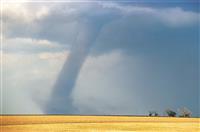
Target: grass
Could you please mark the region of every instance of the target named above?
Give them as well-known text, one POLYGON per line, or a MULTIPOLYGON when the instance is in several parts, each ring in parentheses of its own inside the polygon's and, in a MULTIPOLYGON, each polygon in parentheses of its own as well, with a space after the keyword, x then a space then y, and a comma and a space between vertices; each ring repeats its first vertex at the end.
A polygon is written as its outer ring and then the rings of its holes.
POLYGON ((200 118, 181 118, 159 117, 144 117, 122 116, 0 116, 1 123, 0 124, 1 132, 66 132, 70 131, 75 132, 97 132, 101 131, 108 132, 122 132, 120 131, 131 132, 196 132, 200 131, 200 118))

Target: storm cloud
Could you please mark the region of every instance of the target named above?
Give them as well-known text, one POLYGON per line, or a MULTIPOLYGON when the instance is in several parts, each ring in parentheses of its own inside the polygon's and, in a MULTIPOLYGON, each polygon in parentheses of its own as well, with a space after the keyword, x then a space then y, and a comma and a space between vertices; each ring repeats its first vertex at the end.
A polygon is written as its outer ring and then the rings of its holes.
POLYGON ((160 112, 169 107, 174 109, 185 106, 189 108, 193 111, 194 115, 198 115, 198 33, 199 13, 192 10, 185 10, 182 6, 159 8, 140 4, 140 5, 109 2, 98 2, 94 3, 43 3, 7 4, 4 9, 6 12, 3 16, 4 28, 6 29, 4 35, 5 44, 3 48, 6 60, 3 65, 9 65, 5 71, 6 76, 4 86, 8 92, 4 104, 9 104, 6 100, 17 100, 17 97, 12 96, 13 91, 19 91, 20 101, 29 98, 32 109, 28 109, 24 111, 17 106, 11 105, 16 108, 5 106, 4 113, 45 113, 70 114, 74 113, 79 114, 144 114, 150 110, 154 109, 160 112), (30 73, 26 80, 15 71, 22 73, 30 73), (13 62, 18 57, 22 65, 13 62), (36 78, 30 77, 34 74, 38 74, 36 78), (11 81, 13 85, 7 85, 11 81), (17 90, 19 86, 22 90, 17 90), (20 80, 14 81, 16 85, 14 85, 13 80, 20 80), (17 8, 18 12, 14 12, 17 8), (31 64, 30 60, 34 60, 31 64))

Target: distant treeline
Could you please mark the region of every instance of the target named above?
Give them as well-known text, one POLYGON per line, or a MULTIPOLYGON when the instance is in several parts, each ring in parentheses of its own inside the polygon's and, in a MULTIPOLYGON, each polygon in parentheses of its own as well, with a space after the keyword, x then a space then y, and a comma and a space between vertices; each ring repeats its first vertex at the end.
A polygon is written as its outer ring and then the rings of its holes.
MULTIPOLYGON (((172 117, 178 117, 176 116, 181 117, 191 117, 192 116, 192 112, 187 108, 185 107, 177 110, 179 111, 177 112, 171 109, 166 109, 164 113, 165 113, 165 117, 167 114, 167 116, 172 117)), ((149 111, 149 116, 160 116, 158 112, 156 111, 149 111)))

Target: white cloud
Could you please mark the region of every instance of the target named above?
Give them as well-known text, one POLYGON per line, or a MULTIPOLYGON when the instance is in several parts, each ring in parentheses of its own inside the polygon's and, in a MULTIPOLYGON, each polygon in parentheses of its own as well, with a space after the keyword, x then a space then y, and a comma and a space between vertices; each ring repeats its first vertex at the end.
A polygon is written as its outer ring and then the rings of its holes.
POLYGON ((55 42, 53 42, 46 40, 40 40, 29 38, 5 38, 4 41, 3 46, 3 50, 7 52, 15 52, 26 53, 30 54, 33 53, 50 52, 57 52, 66 50, 68 47, 64 45, 59 44, 55 42))
POLYGON ((43 113, 43 109, 45 102, 49 97, 48 97, 55 82, 58 74, 61 68, 69 53, 67 51, 63 52, 50 53, 46 52, 37 54, 26 54, 26 55, 18 53, 3 53, 3 114, 39 114, 43 113))
POLYGON ((64 51, 66 52, 62 52, 50 53, 48 52, 40 53, 39 56, 40 59, 59 59, 63 60, 68 57, 69 53, 69 52, 64 51))
POLYGON ((144 113, 141 107, 137 108, 141 102, 141 98, 138 95, 136 86, 137 84, 135 81, 137 77, 137 73, 139 61, 135 58, 130 57, 126 55, 119 51, 113 51, 113 52, 95 57, 88 57, 81 70, 75 87, 73 91, 72 95, 74 106, 78 108, 82 114, 136 114, 140 114, 144 113), (130 74, 129 71, 135 71, 135 75, 130 74), (126 77, 126 79, 123 78, 126 77))
POLYGON ((191 25, 198 22, 198 18, 200 17, 200 14, 199 14, 195 12, 190 11, 186 11, 179 7, 162 8, 158 9, 157 8, 137 6, 124 6, 114 3, 104 3, 103 6, 105 8, 117 9, 122 11, 125 15, 135 15, 135 14, 143 16, 144 15, 148 17, 149 16, 151 16, 151 19, 157 19, 170 26, 184 26, 191 25))
POLYGON ((169 24, 173 26, 184 26, 191 25, 198 22, 198 18, 200 17, 200 14, 193 12, 189 11, 185 11, 182 9, 178 7, 174 8, 172 8, 161 10, 159 11, 158 9, 156 13, 158 17, 162 18, 161 19, 164 23, 169 24))
MULTIPOLYGON (((4 21, 6 25, 10 20, 17 20, 17 23, 21 22, 21 23, 25 24, 29 24, 37 20, 41 19, 46 16, 49 15, 49 10, 50 8, 46 5, 37 4, 32 6, 29 5, 31 4, 25 3, 4 3, 4 5, 2 7, 3 21, 4 21)), ((15 24, 16 21, 14 21, 15 24)))
POLYGON ((146 23, 153 21, 158 21, 164 24, 175 27, 186 26, 191 25, 198 22, 199 13, 185 10, 179 7, 161 8, 155 8, 146 6, 128 5, 123 5, 115 3, 101 2, 97 3, 83 3, 85 4, 77 3, 67 3, 63 4, 57 3, 50 3, 40 4, 42 3, 32 4, 23 3, 17 4, 6 4, 3 10, 4 11, 3 16, 4 26, 6 31, 5 33, 9 36, 16 36, 21 35, 22 38, 27 36, 32 37, 37 37, 45 39, 53 39, 58 41, 64 40, 61 42, 74 42, 70 39, 73 39, 78 30, 79 25, 84 18, 93 19, 97 19, 96 15, 97 16, 102 13, 102 17, 107 15, 105 14, 110 14, 110 16, 118 14, 118 18, 125 16, 142 17, 147 19, 146 23))

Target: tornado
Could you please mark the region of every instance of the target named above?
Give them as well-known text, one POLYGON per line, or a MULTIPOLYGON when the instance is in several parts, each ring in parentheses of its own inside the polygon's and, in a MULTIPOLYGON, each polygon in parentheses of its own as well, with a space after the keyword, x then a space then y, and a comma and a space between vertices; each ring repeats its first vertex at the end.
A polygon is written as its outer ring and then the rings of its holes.
POLYGON ((80 23, 80 26, 76 39, 72 47, 70 54, 61 70, 49 99, 46 106, 45 111, 45 113, 50 114, 75 114, 79 111, 73 106, 71 96, 70 97, 73 88, 76 82, 78 75, 83 64, 88 54, 91 47, 95 41, 101 29, 102 25, 90 20, 85 20, 80 23))

